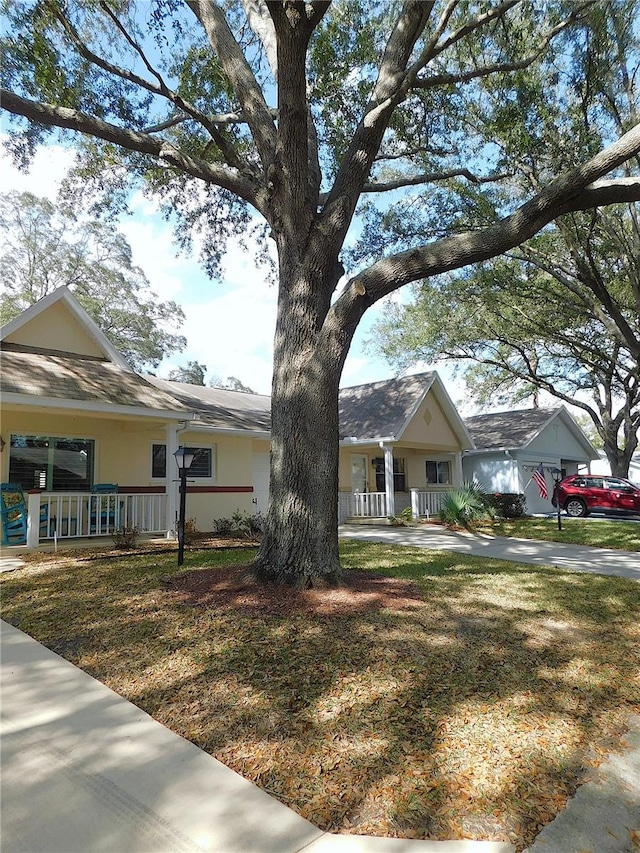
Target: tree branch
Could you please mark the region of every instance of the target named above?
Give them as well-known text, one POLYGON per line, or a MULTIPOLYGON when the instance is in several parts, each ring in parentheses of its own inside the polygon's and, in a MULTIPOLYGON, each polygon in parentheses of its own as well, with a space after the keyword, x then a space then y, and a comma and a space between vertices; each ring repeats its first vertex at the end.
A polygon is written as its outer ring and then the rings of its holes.
MULTIPOLYGON (((425 78, 416 78, 414 88, 420 88, 425 89, 437 86, 468 82, 473 79, 484 77, 497 73, 507 73, 527 68, 540 57, 553 39, 557 35, 573 22, 583 10, 593 4, 594 0, 588 0, 575 7, 565 19, 547 32, 544 36, 537 50, 528 56, 516 62, 508 63, 498 63, 458 74, 444 75, 437 75, 425 78)), ((460 29, 446 40, 434 51, 433 56, 439 55, 450 46, 473 30, 478 28, 490 20, 501 16, 519 1, 514 2, 508 1, 460 29)))
MULTIPOLYGON (((92 64, 111 75, 130 82, 151 93, 164 98, 171 102, 186 114, 184 120, 188 116, 202 125, 207 131, 220 150, 228 165, 241 171, 251 171, 251 166, 241 159, 220 133, 216 125, 203 113, 171 89, 165 82, 161 75, 150 63, 144 51, 105 2, 100 2, 99 6, 125 40, 136 52, 149 72, 158 82, 154 83, 101 57, 90 49, 58 4, 48 0, 46 4, 63 28, 80 56, 92 64)), ((172 119, 170 124, 165 123, 165 129, 176 124, 176 119, 172 119)))
POLYGON ((25 99, 8 90, 0 89, 0 97, 3 109, 45 126, 65 128, 96 137, 135 152, 150 155, 174 166, 192 176, 235 193, 265 215, 264 202, 258 185, 228 166, 208 162, 182 152, 174 146, 147 133, 122 128, 77 110, 25 99))
POLYGON ((231 84, 245 115, 263 165, 265 169, 274 161, 277 141, 276 128, 262 92, 240 47, 229 27, 222 8, 217 3, 204 0, 186 0, 187 5, 201 24, 231 84))
POLYGON ((395 107, 406 95, 403 85, 406 79, 406 67, 415 44, 423 32, 433 8, 434 2, 404 3, 388 40, 380 66, 377 80, 365 112, 352 138, 324 207, 322 218, 333 232, 336 246, 342 245, 363 187, 367 179, 375 156, 379 149, 391 115, 395 107))
POLYGON ((486 228, 441 239, 434 243, 408 250, 376 262, 354 279, 369 295, 369 299, 375 301, 405 284, 491 258, 504 253, 530 238, 545 225, 563 214, 606 204, 640 200, 640 178, 600 179, 640 151, 640 124, 578 169, 560 176, 547 187, 507 217, 486 228))
POLYGON ((448 237, 383 258, 349 280, 328 313, 323 334, 328 337, 343 336, 342 330, 354 329, 368 307, 406 284, 492 258, 504 253, 526 241, 547 224, 563 214, 603 204, 640 200, 640 178, 601 179, 640 151, 640 124, 578 168, 562 175, 507 217, 486 228, 448 237))

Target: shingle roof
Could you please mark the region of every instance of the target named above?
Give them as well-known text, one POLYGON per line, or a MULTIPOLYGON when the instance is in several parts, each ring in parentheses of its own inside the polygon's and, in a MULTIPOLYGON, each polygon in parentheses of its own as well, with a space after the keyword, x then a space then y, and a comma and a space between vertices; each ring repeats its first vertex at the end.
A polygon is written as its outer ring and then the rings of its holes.
MULTIPOLYGON (((395 436, 401 431, 431 385, 435 374, 427 373, 340 389, 339 394, 339 410, 340 438, 355 436, 363 439, 395 436)), ((196 412, 200 420, 214 427, 263 431, 269 431, 271 427, 271 400, 269 396, 230 391, 165 380, 150 376, 147 380, 158 388, 175 397, 196 412)))
POLYGON ((532 441, 553 416, 560 412, 561 408, 534 408, 479 415, 463 418, 478 450, 483 450, 524 447, 532 441))
POLYGON ((142 377, 111 362, 95 357, 3 343, 0 353, 0 387, 3 394, 12 393, 74 401, 82 403, 96 403, 148 409, 152 411, 186 411, 185 407, 167 394, 160 392, 142 377))
POLYGON ((394 379, 340 389, 339 400, 339 420, 340 438, 353 436, 361 439, 398 436, 432 384, 435 377, 435 373, 422 373, 394 379))
POLYGON ((225 390, 161 379, 148 375, 147 380, 161 391, 177 399, 180 403, 196 413, 199 419, 208 425, 223 429, 237 429, 255 431, 269 431, 271 427, 271 398, 268 396, 225 390))

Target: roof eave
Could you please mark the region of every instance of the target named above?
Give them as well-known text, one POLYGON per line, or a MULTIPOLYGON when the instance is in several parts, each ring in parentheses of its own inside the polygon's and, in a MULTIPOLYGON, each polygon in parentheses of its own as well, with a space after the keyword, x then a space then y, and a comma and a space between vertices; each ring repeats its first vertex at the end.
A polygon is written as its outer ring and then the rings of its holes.
POLYGON ((183 421, 192 419, 195 415, 187 410, 180 411, 164 409, 152 409, 141 406, 127 406, 110 403, 101 403, 92 401, 40 396, 36 398, 30 395, 25 395, 13 392, 9 392, 2 395, 3 405, 11 405, 29 407, 55 408, 87 413, 122 415, 183 421))

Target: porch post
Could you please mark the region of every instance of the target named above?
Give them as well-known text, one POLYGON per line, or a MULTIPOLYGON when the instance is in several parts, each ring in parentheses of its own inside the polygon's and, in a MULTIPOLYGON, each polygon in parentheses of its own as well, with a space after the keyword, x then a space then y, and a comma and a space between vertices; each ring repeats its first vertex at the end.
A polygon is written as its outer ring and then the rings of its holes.
POLYGON ((165 523, 167 539, 174 539, 177 531, 176 523, 178 508, 178 495, 177 470, 175 464, 174 454, 178 447, 178 431, 181 427, 173 423, 167 426, 166 431, 167 435, 166 440, 166 498, 166 516, 165 523))
POLYGON ((26 545, 29 547, 37 548, 39 544, 40 530, 40 490, 32 490, 28 492, 27 509, 27 530, 26 545))
POLYGON ((410 487, 412 519, 414 522, 418 522, 420 518, 419 501, 419 489, 416 487, 410 487))
POLYGON ((393 468, 393 451, 392 447, 381 442, 380 445, 384 453, 385 473, 386 516, 390 517, 395 515, 394 483, 393 468))
POLYGON ((462 453, 458 451, 454 454, 453 467, 453 478, 455 486, 461 486, 463 482, 462 453))

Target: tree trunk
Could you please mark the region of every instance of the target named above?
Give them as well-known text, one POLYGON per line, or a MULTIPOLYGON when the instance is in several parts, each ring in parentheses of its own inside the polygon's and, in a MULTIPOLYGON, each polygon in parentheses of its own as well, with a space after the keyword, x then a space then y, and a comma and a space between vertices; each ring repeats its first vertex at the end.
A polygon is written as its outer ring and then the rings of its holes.
POLYGON ((628 479, 629 473, 630 462, 634 451, 627 447, 621 449, 616 445, 610 447, 606 442, 603 447, 610 465, 612 475, 620 478, 628 479))
POLYGON ((630 418, 624 418, 624 446, 621 448, 618 436, 618 424, 614 421, 608 421, 604 423, 605 429, 601 434, 603 438, 603 448, 609 462, 612 476, 628 479, 631 459, 638 446, 638 440, 637 427, 632 423, 630 418))
POLYGON ((272 414, 270 480, 270 498, 261 546, 251 570, 259 581, 306 587, 338 584, 341 576, 338 548, 338 393, 340 374, 346 352, 333 351, 321 338, 322 325, 329 307, 329 297, 339 273, 334 264, 321 270, 307 259, 301 265, 283 263, 281 255, 279 300, 275 339, 271 410, 272 414), (286 269, 294 266, 293 274, 286 269))

